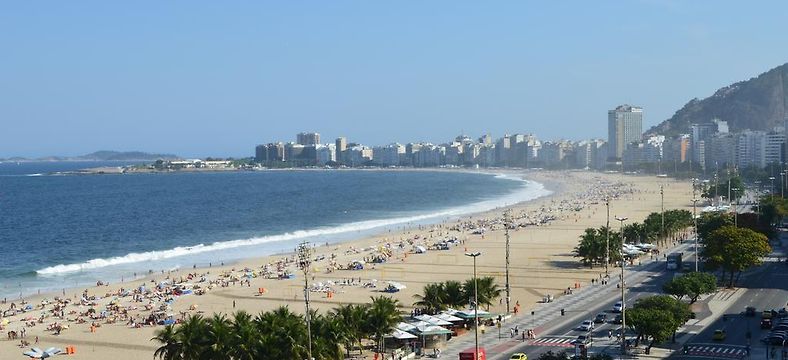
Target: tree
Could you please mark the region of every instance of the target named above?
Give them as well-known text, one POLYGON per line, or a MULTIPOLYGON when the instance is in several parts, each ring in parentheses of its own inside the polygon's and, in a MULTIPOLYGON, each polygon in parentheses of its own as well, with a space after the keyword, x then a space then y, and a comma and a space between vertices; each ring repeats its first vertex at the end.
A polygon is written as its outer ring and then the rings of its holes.
MULTIPOLYGON (((485 306, 488 310, 495 300, 499 298, 503 291, 495 282, 494 277, 483 277, 477 279, 476 285, 478 289, 478 305, 485 306)), ((463 285, 464 288, 469 300, 474 298, 474 279, 467 279, 463 285)))
POLYGON ((260 341, 259 336, 251 315, 244 311, 238 311, 233 316, 231 327, 231 336, 230 345, 228 348, 228 353, 232 359, 241 360, 253 360, 257 358, 257 354, 261 349, 262 345, 260 341))
POLYGON ((256 354, 262 358, 275 359, 300 359, 307 358, 307 347, 306 324, 303 316, 292 313, 287 306, 282 306, 270 312, 264 312, 255 317, 253 321, 257 332, 260 336, 262 351, 256 354))
POLYGON ((468 297, 466 292, 462 285, 459 281, 447 281, 443 283, 444 297, 444 302, 447 307, 456 308, 460 308, 466 306, 470 297, 468 297))
POLYGON ((394 299, 382 295, 377 297, 372 297, 372 303, 368 311, 367 324, 370 334, 374 335, 376 346, 379 352, 382 348, 384 336, 392 331, 397 324, 402 320, 398 310, 398 301, 394 299))
POLYGON ((594 264, 604 264, 607 242, 609 240, 610 257, 609 261, 614 262, 620 260, 618 249, 622 246, 620 234, 609 229, 603 226, 598 229, 591 228, 587 228, 584 233, 580 238, 580 241, 574 251, 574 256, 582 258, 581 261, 584 265, 589 265, 592 269, 594 264), (607 234, 610 230, 609 239, 607 234))
POLYGON ((734 276, 751 267, 762 264, 762 258, 771 252, 767 237, 752 230, 730 226, 724 226, 713 231, 704 240, 703 256, 707 259, 707 266, 713 269, 722 268, 722 277, 724 281, 725 273, 729 273, 729 287, 734 287, 734 276))
POLYGON ((663 291, 674 296, 677 300, 681 300, 685 296, 689 296, 690 300, 690 304, 694 303, 701 295, 711 293, 716 290, 716 278, 711 274, 703 272, 694 272, 678 277, 674 278, 664 284, 663 285, 663 291))
POLYGON ((414 294, 413 297, 419 300, 413 303, 414 305, 424 309, 429 314, 435 314, 446 309, 446 291, 443 283, 427 283, 423 289, 423 294, 414 294))
POLYGON ((691 315, 688 304, 679 301, 667 295, 658 295, 639 299, 631 309, 626 309, 627 325, 638 334, 637 341, 651 339, 650 343, 647 347, 647 352, 656 343, 665 341, 675 334, 676 330, 690 319, 691 315))
POLYGON ((182 345, 176 335, 176 331, 174 325, 166 325, 165 327, 156 331, 155 336, 150 340, 156 341, 162 344, 154 353, 154 358, 162 360, 174 360, 182 358, 182 345))
POLYGON ((352 346, 357 343, 359 350, 359 354, 363 354, 363 348, 361 345, 362 339, 367 336, 364 326, 367 317, 368 305, 359 305, 349 304, 347 305, 341 305, 330 313, 336 318, 337 318, 341 326, 347 334, 345 346, 348 356, 349 357, 352 346))

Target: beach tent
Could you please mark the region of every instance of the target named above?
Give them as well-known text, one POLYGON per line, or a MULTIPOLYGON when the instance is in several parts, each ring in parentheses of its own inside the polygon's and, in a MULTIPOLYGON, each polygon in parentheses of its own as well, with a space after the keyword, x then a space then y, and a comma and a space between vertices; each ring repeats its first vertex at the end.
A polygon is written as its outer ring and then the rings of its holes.
POLYGON ((49 358, 62 352, 62 350, 57 348, 49 348, 45 350, 41 350, 40 348, 33 348, 29 351, 22 353, 31 358, 40 359, 44 359, 49 358))
POLYGON ((441 326, 449 326, 453 325, 452 323, 430 315, 422 314, 424 315, 419 315, 414 317, 414 319, 428 323, 432 325, 441 326))
MULTIPOLYGON (((447 313, 456 317, 461 318, 465 320, 469 320, 474 319, 475 316, 473 308, 468 310, 459 311, 455 310, 448 310, 447 313)), ((481 319, 488 319, 496 316, 489 312, 482 310, 478 310, 478 317, 481 319)))
POLYGON ((387 286, 384 290, 384 292, 395 293, 393 292, 398 292, 406 288, 406 286, 400 283, 390 281, 387 286))
POLYGON ((419 254, 425 253, 428 250, 423 246, 418 245, 416 246, 415 247, 415 252, 419 254))
POLYGON ((433 316, 436 318, 452 323, 462 322, 464 320, 461 318, 457 317, 445 312, 433 316))
POLYGON ((389 335, 392 337, 396 339, 401 340, 415 339, 418 337, 412 334, 398 329, 394 329, 394 331, 389 335))

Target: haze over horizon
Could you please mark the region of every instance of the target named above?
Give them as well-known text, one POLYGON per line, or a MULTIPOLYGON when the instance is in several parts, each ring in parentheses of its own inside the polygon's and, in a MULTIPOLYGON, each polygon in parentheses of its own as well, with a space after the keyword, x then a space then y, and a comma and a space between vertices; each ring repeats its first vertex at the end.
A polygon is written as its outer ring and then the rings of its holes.
POLYGON ((294 141, 296 132, 317 131, 326 143, 339 136, 370 145, 414 141, 444 142, 462 133, 475 137, 482 134, 533 133, 542 139, 607 138, 607 110, 625 102, 644 107, 644 130, 664 120, 691 99, 707 97, 720 87, 750 78, 788 61, 788 49, 781 45, 787 3, 775 1, 752 3, 698 1, 692 2, 640 0, 632 2, 588 4, 580 1, 553 3, 502 2, 492 4, 448 1, 388 4, 356 1, 297 3, 140 2, 129 4, 95 1, 3 4, 0 8, 0 42, 4 48, 0 66, 0 157, 78 156, 100 150, 135 150, 191 156, 251 156, 255 144, 276 141, 294 141))

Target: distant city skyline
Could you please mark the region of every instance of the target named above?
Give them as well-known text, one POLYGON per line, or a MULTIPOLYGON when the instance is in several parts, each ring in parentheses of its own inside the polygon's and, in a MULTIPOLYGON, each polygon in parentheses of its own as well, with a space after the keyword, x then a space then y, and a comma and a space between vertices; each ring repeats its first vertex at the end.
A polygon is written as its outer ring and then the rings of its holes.
POLYGON ((542 139, 607 139, 607 111, 618 104, 635 104, 647 110, 641 124, 644 131, 666 119, 691 99, 711 96, 717 88, 755 76, 788 61, 788 48, 781 47, 782 15, 788 11, 788 2, 770 1, 751 4, 731 1, 691 2, 645 0, 622 3, 509 3, 442 2, 385 4, 353 1, 334 3, 248 3, 231 6, 202 2, 135 3, 136 7, 98 1, 41 4, 23 3, 5 4, 0 12, 0 41, 4 46, 0 77, 0 157, 76 156, 99 150, 139 151, 176 154, 186 157, 250 157, 250 145, 286 140, 295 142, 294 134, 313 131, 321 133, 324 144, 340 137, 372 146, 420 141, 439 143, 463 133, 475 139, 487 133, 496 139, 508 133, 536 134, 542 139))

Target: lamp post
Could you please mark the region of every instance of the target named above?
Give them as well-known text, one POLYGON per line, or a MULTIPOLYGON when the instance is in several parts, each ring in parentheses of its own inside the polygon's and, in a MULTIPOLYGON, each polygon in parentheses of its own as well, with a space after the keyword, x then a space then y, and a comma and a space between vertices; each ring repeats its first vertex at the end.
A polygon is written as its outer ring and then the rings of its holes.
POLYGON ((694 235, 695 261, 695 272, 698 272, 699 257, 698 240, 699 236, 698 231, 697 224, 696 205, 699 200, 695 198, 692 199, 693 205, 693 215, 694 235))
MULTIPOLYGON (((621 256, 621 299, 622 307, 621 311, 622 315, 622 321, 621 334, 622 338, 621 349, 621 353, 624 354, 626 353, 626 342, 625 329, 626 325, 625 304, 625 283, 624 279, 625 273, 625 260, 623 254, 621 256)), ((624 244, 624 240, 623 223, 629 218, 625 217, 615 217, 620 222, 621 236, 622 245, 624 244)))
POLYGON ((734 216, 734 223, 735 227, 737 227, 738 209, 738 197, 735 193, 741 189, 737 188, 732 188, 731 190, 733 195, 732 196, 736 198, 736 199, 733 206, 734 216))
POLYGON ((465 253, 465 255, 473 258, 473 268, 474 290, 474 321, 475 343, 475 360, 479 360, 478 330, 478 289, 477 285, 476 264, 476 258, 482 253, 478 252, 472 253, 465 253))
POLYGON ((509 210, 504 213, 505 222, 504 220, 505 230, 505 282, 506 302, 506 306, 507 314, 511 313, 510 312, 510 284, 509 280, 510 252, 510 240, 509 231, 510 223, 509 210))
POLYGON ((298 245, 297 252, 299 260, 299 266, 302 270, 304 275, 304 296, 306 313, 305 318, 307 326, 308 344, 308 359, 312 360, 311 327, 311 319, 309 305, 309 272, 311 264, 312 249, 308 242, 303 242, 298 245))
POLYGON ((605 265, 605 272, 607 277, 609 277, 609 264, 610 260, 609 253, 609 245, 610 223, 610 200, 608 197, 606 200, 607 215, 606 232, 606 242, 605 265))
POLYGON ((773 200, 774 190, 774 182, 775 178, 774 176, 770 176, 769 178, 770 182, 770 200, 773 200))
POLYGON ((665 220, 664 215, 665 217, 664 204, 664 190, 663 185, 660 185, 661 203, 661 234, 663 245, 665 244, 666 240, 665 228, 664 224, 665 220))

